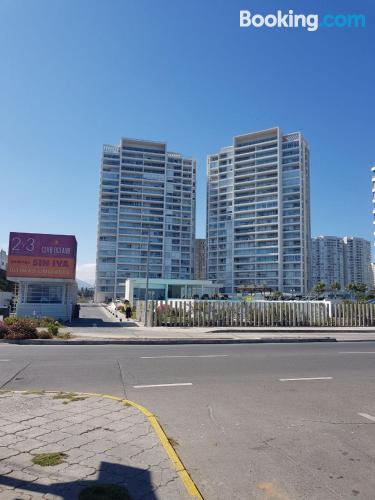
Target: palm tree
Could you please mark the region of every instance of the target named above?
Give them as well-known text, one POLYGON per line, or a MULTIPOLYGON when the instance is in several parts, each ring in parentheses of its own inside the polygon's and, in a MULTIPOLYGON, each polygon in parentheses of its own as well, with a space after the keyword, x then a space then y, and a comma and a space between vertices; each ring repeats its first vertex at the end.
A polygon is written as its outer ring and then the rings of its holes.
POLYGON ((334 296, 336 300, 337 294, 337 290, 338 292, 341 288, 341 286, 339 282, 336 281, 331 284, 331 289, 335 292, 334 296))
POLYGON ((318 296, 325 291, 325 284, 323 282, 319 282, 314 285, 314 290, 315 292, 318 296))
POLYGON ((358 293, 363 293, 363 294, 365 293, 367 289, 367 285, 363 283, 358 283, 357 282, 356 287, 358 293))
POLYGON ((350 282, 346 287, 347 291, 350 292, 351 298, 352 299, 353 299, 353 295, 357 292, 357 286, 354 282, 350 282))

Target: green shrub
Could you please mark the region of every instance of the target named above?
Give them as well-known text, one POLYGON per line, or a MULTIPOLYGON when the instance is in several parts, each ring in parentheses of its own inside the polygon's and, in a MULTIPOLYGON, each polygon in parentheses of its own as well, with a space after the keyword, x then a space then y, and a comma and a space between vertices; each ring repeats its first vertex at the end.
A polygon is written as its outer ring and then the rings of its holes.
POLYGON ((33 323, 28 319, 24 319, 18 318, 16 322, 8 326, 8 331, 5 335, 5 339, 15 340, 34 339, 38 338, 36 329, 33 323))
POLYGON ((48 332, 53 335, 56 336, 58 335, 59 331, 59 329, 57 325, 55 324, 49 324, 48 327, 48 332))
POLYGON ((59 327, 61 324, 53 318, 49 317, 43 317, 38 320, 38 326, 44 328, 44 327, 48 328, 51 324, 53 324, 59 327))
POLYGON ((51 339, 53 338, 53 334, 47 330, 42 330, 37 332, 37 335, 39 339, 51 339))
POLYGON ((0 339, 4 338, 8 332, 9 328, 8 326, 5 322, 1 321, 0 322, 0 339))
POLYGON ((64 340, 68 340, 73 338, 73 335, 69 332, 62 332, 64 333, 60 333, 56 336, 60 339, 64 340))
POLYGON ((19 318, 18 318, 14 316, 10 316, 4 319, 4 323, 7 325, 12 325, 16 323, 19 318))

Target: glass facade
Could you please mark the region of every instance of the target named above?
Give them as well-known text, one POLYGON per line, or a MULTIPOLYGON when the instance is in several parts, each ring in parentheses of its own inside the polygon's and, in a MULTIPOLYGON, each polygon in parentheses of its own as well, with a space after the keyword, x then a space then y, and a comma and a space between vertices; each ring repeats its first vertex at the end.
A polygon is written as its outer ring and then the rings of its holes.
POLYGON ((195 232, 195 188, 196 162, 179 154, 167 152, 165 143, 124 139, 119 146, 104 146, 103 151, 101 173, 97 255, 96 300, 124 296, 126 278, 145 278, 148 261, 149 278, 168 278, 191 279, 193 272, 193 243, 195 232))
POLYGON ((207 211, 207 278, 224 284, 225 292, 233 293, 245 286, 257 286, 295 293, 304 293, 309 289, 310 269, 310 211, 309 188, 309 149, 300 133, 283 135, 279 128, 234 137, 234 145, 208 157, 207 172, 208 176, 207 211))

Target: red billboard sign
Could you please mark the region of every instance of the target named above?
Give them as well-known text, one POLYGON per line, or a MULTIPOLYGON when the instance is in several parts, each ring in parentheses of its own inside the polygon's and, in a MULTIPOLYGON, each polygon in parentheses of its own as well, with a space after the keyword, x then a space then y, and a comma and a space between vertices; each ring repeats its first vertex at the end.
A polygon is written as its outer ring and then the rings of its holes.
POLYGON ((68 235, 59 235, 10 232, 8 257, 7 276, 9 279, 16 278, 43 278, 66 279, 75 279, 77 246, 76 237, 68 235))

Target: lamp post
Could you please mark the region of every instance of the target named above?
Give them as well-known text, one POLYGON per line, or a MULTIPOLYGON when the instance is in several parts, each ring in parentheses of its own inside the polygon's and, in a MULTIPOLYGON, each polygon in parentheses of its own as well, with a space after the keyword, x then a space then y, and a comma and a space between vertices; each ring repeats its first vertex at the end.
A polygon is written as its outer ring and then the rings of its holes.
POLYGON ((145 300, 145 326, 147 326, 148 314, 148 302, 149 282, 149 257, 150 237, 150 229, 148 229, 147 248, 146 270, 146 279, 145 300))

